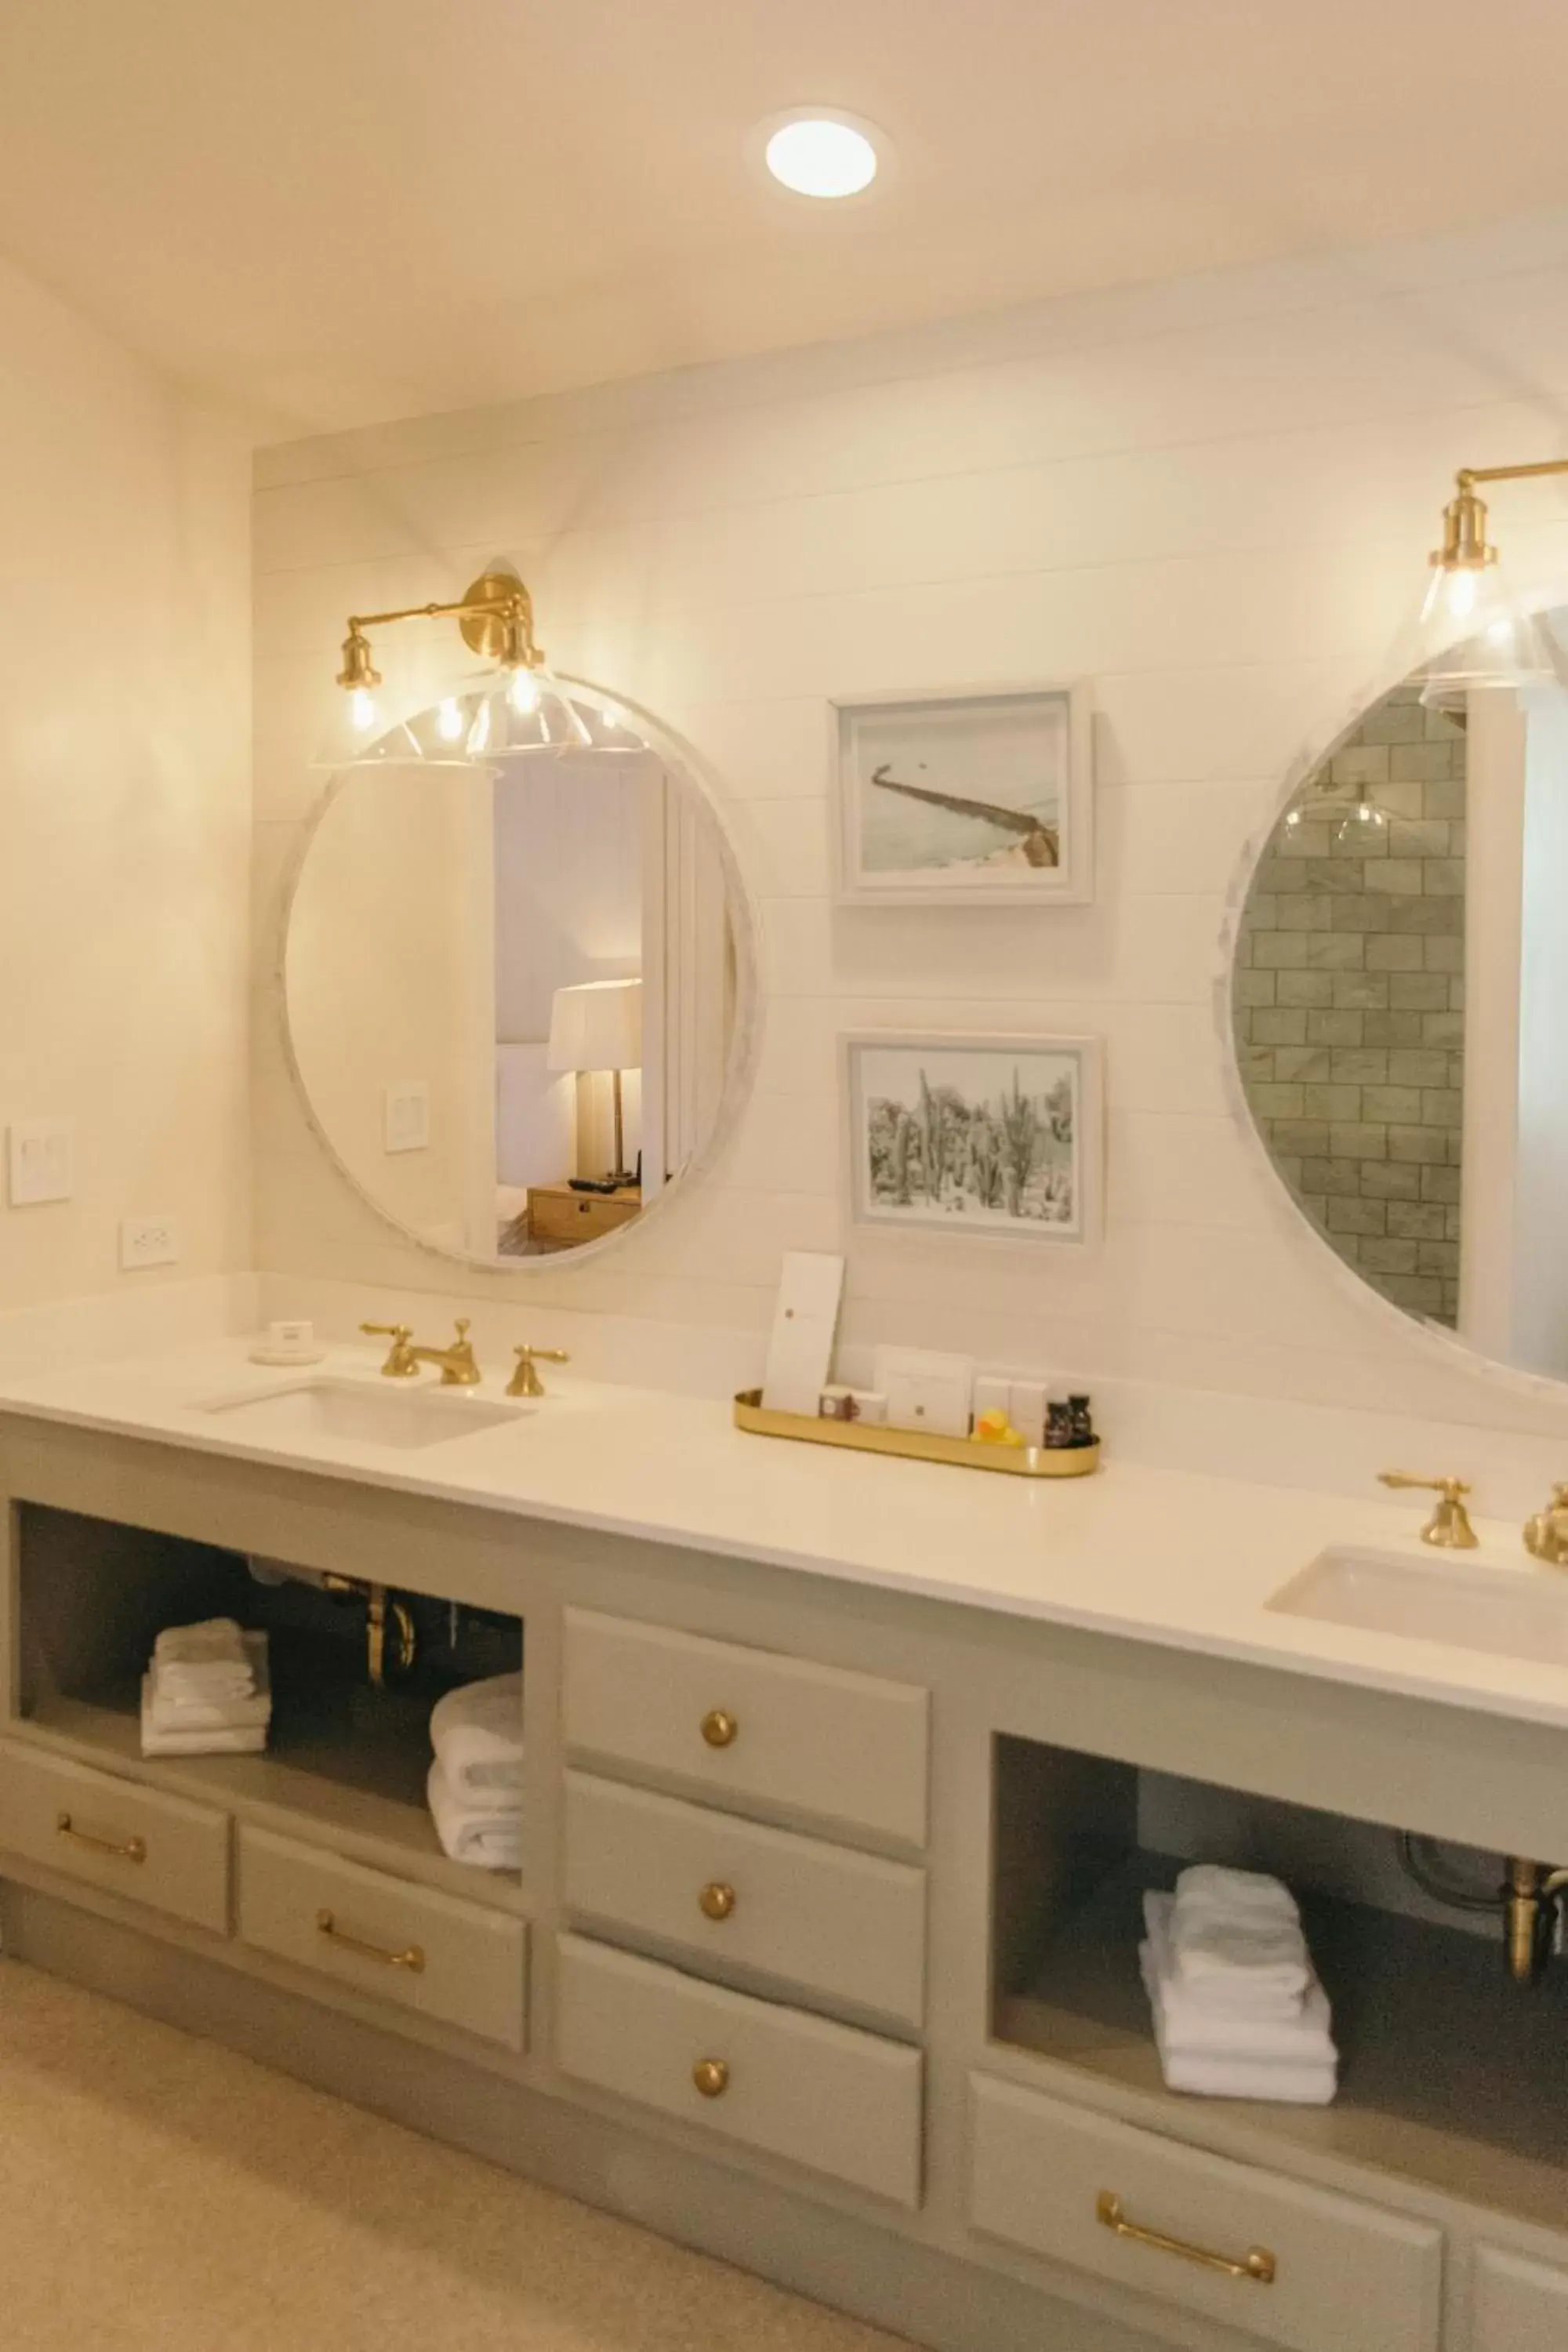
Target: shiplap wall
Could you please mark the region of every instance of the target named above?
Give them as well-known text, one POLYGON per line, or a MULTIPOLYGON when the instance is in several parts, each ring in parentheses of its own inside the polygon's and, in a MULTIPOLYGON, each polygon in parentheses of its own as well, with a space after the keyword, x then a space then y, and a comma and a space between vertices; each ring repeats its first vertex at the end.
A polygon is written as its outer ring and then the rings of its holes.
MULTIPOLYGON (((1568 215, 1460 239, 1059 301, 1020 312, 306 442, 262 453, 257 496, 258 1265, 281 1274, 760 1335, 784 1248, 849 1249, 845 1337, 963 1348, 989 1361, 1549 1429, 1566 1425, 1562 1402, 1480 1377, 1359 1287, 1285 1206, 1258 1145, 1237 1120, 1215 993, 1226 900, 1244 845, 1279 806, 1292 763, 1326 745, 1404 664, 1397 643, 1456 465, 1557 451, 1568 381, 1568 215), (328 713, 345 613, 455 593, 495 554, 510 556, 534 590, 542 640, 556 667, 616 688, 680 731, 710 774, 760 919, 763 1026, 756 1086, 716 1167, 614 1252, 533 1275, 464 1274, 401 1244, 342 1184, 291 1098, 277 1042, 272 971, 279 883, 318 788, 305 754, 328 713), (1059 911, 836 908, 829 875, 827 698, 868 690, 1091 679, 1100 802, 1097 902, 1059 911), (1107 1237, 1095 1256, 847 1231, 841 1206, 838 1033, 874 1028, 1103 1033, 1109 1091, 1107 1237)), ((1521 569, 1568 577, 1568 505, 1541 488, 1493 509, 1521 569)), ((457 643, 417 627, 379 642, 390 675, 444 683, 457 643)))

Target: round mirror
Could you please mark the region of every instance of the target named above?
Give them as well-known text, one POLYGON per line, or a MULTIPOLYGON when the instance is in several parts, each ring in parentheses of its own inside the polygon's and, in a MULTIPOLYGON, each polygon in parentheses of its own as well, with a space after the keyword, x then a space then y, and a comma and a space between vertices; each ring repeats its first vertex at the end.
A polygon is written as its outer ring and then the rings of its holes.
POLYGON ((283 969, 287 1031, 294 1068, 316 1127, 345 1173, 379 1212, 423 1245, 488 1266, 528 1265, 621 1234, 704 1155, 737 1084, 752 965, 750 928, 731 856, 706 793, 664 747, 598 691, 571 686, 563 736, 473 766, 381 762, 342 771, 325 794, 305 849, 288 912, 283 969))
POLYGON ((1294 1202, 1346 1265, 1397 1308, 1450 1330, 1484 1355, 1522 1370, 1568 1378, 1568 697, 1558 688, 1438 690, 1415 676, 1378 701, 1294 793, 1266 842, 1239 916, 1232 982, 1234 1034, 1244 1091, 1260 1137, 1294 1202))

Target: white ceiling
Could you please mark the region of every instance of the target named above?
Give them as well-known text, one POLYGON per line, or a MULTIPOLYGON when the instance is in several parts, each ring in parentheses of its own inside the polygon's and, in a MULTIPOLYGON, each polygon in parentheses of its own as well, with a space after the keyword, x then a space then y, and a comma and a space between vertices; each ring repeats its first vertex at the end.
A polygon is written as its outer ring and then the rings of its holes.
POLYGON ((0 7, 0 250, 182 378, 242 402, 276 438, 1112 284, 1494 218, 1568 203, 1568 142, 1563 137, 1568 10, 1559 0, 4 0, 0 7), (891 133, 899 167, 878 198, 836 211, 775 193, 745 160, 746 136, 763 116, 809 101, 856 110, 891 133))

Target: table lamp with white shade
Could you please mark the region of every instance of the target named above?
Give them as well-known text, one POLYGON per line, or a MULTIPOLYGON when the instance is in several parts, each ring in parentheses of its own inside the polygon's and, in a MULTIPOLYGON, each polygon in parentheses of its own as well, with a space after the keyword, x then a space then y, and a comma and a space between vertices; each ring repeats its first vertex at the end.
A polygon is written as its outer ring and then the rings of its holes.
POLYGON ((642 1066, 642 981, 638 979, 582 983, 560 988, 553 994, 547 1058, 551 1070, 577 1073, 608 1071, 614 1076, 614 1166, 610 1178, 618 1184, 629 1185, 637 1180, 624 1166, 622 1072, 642 1066))

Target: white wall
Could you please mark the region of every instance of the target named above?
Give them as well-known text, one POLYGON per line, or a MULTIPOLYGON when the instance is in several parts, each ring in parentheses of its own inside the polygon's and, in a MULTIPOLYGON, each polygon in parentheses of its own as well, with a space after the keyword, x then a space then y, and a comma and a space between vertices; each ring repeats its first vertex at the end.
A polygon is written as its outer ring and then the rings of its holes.
POLYGON ((0 1122, 60 1117, 76 1129, 77 1198, 67 1204, 9 1210, 0 1183, 0 1311, 240 1270, 249 1259, 246 970, 248 851, 248 452, 237 429, 190 403, 52 297, 0 262, 0 1122), (178 1218, 184 1256, 165 1273, 119 1273, 118 1222, 142 1213, 178 1218))
MULTIPOLYGON (((259 1265, 279 1271, 760 1333, 784 1250, 841 1244, 837 1036, 846 1027, 1100 1031, 1108 1041, 1110 1216, 1095 1259, 879 1234, 852 1240, 846 1334, 966 1348, 991 1360, 1545 1428, 1564 1425, 1560 1401, 1518 1399, 1477 1379, 1353 1283, 1282 1207, 1259 1150, 1233 1118, 1212 997, 1226 898, 1244 841, 1277 806, 1287 770, 1394 677, 1390 641, 1415 594, 1454 467, 1556 450, 1568 378, 1568 218, 1436 244, 1060 301, 1025 312, 321 440, 263 454, 257 502, 258 780, 263 891, 290 852, 315 791, 301 755, 327 712, 344 613, 457 593, 488 555, 510 553, 531 583, 552 661, 625 693, 681 731, 713 774, 762 922, 765 1026, 757 1088, 719 1166, 612 1253, 531 1276, 465 1276, 398 1245, 333 1175, 284 1086, 265 1000, 257 1087, 259 1265), (1089 677, 1096 701, 1100 851, 1096 904, 1060 911, 837 909, 829 897, 826 698, 880 689, 1089 677)), ((1568 559, 1561 500, 1541 488, 1493 507, 1519 570, 1544 546, 1568 559)), ((418 629, 383 646, 405 676, 445 679, 456 642, 418 629)))

